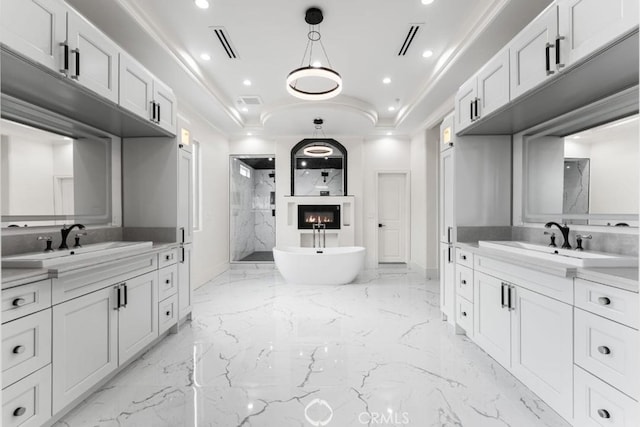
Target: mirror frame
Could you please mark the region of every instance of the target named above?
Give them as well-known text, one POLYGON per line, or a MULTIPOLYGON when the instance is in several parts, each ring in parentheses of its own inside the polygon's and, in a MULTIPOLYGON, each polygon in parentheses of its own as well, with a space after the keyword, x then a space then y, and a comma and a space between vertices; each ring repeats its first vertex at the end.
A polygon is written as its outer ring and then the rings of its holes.
POLYGON ((108 146, 107 153, 106 166, 111 175, 107 183, 106 195, 107 209, 103 214, 95 216, 79 215, 40 215, 36 216, 22 215, 3 216, 0 221, 4 224, 25 221, 42 221, 44 224, 37 224, 27 227, 2 227, 3 232, 20 233, 30 233, 34 230, 48 228, 57 230, 60 226, 59 222, 71 223, 84 221, 90 227, 122 227, 121 150, 121 139, 118 137, 74 120, 13 97, 2 94, 1 101, 1 118, 50 132, 80 140, 89 139, 104 141, 108 146))
MULTIPOLYGON (((527 204, 528 179, 527 145, 537 138, 549 135, 563 137, 639 113, 638 86, 634 86, 611 96, 588 105, 514 135, 513 140, 514 147, 513 170, 514 191, 513 206, 513 225, 540 224, 551 220, 560 221, 573 219, 586 220, 611 220, 611 222, 619 222, 627 220, 639 221, 639 214, 566 214, 562 213, 544 214, 529 212, 527 204)), ((592 227, 605 228, 608 226, 587 224, 583 227, 592 227)))
MULTIPOLYGON (((342 170, 343 180, 343 193, 341 196, 348 196, 347 185, 347 151, 345 147, 335 139, 329 138, 305 138, 299 142, 291 149, 290 160, 290 196, 296 196, 295 189, 296 153, 309 144, 320 143, 329 145, 339 150, 343 157, 343 166, 342 170)), ((306 196, 309 197, 317 197, 315 196, 306 196)))

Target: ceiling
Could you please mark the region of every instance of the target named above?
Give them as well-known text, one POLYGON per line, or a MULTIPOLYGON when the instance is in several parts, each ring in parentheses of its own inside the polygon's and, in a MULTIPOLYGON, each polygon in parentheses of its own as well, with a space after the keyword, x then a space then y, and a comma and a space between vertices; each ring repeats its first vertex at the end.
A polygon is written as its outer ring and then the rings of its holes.
POLYGON ((209 9, 199 9, 192 0, 68 0, 68 2, 174 89, 182 102, 228 137, 236 137, 250 133, 269 137, 288 135, 302 136, 313 133, 313 118, 322 117, 325 121, 324 130, 327 136, 409 135, 453 109, 451 98, 456 88, 541 11, 552 0, 437 0, 426 6, 419 0, 326 0, 302 1, 280 0, 209 0, 209 9), (307 41, 308 25, 304 20, 305 10, 312 6, 321 8, 325 16, 319 29, 331 66, 343 76, 344 90, 338 97, 323 102, 303 101, 288 95, 284 81, 290 71, 300 66, 307 41), (214 32, 214 28, 222 28, 238 57, 230 60, 214 32), (412 25, 420 26, 405 55, 398 55, 412 25), (259 100, 260 105, 248 105, 240 101, 241 96, 259 100), (424 50, 431 50, 434 54, 428 58, 423 57, 424 50), (210 56, 210 60, 201 59, 203 52, 210 56), (385 77, 391 78, 390 84, 382 83, 385 77))

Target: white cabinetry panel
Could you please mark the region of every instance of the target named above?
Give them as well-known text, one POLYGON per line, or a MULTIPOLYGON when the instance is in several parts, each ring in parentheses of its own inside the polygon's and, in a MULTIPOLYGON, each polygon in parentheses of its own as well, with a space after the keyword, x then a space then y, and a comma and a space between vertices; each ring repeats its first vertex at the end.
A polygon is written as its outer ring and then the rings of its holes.
POLYGON ((510 88, 509 51, 506 47, 487 63, 477 74, 477 94, 478 92, 477 120, 490 114, 497 109, 508 103, 510 99, 510 88))
POLYGON ((476 271, 474 275, 474 341, 492 357, 502 365, 508 368, 511 366, 511 328, 510 311, 504 306, 505 298, 504 282, 498 279, 476 271))
POLYGON ((179 306, 178 315, 178 319, 182 320, 182 319, 192 312, 192 285, 191 281, 192 275, 192 259, 191 252, 192 248, 190 244, 189 244, 179 248, 180 258, 178 265, 178 302, 179 306))
POLYGON ((151 120, 152 115, 153 77, 149 71, 132 58, 124 53, 120 53, 119 58, 119 105, 143 118, 151 120))
POLYGON ((3 427, 39 427, 45 424, 52 414, 51 407, 51 366, 48 365, 18 382, 2 390, 2 423, 0 423, 3 427))

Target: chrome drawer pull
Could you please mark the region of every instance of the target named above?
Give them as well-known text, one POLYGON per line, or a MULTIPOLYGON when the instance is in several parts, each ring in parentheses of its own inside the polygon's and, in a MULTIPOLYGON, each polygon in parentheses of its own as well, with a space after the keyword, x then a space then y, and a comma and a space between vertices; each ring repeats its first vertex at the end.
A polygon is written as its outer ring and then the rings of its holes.
POLYGON ((598 303, 602 305, 609 305, 611 302, 609 298, 607 297, 598 297, 598 303))
POLYGON ((17 346, 15 346, 12 351, 15 354, 22 354, 25 350, 25 346, 19 345, 17 346))
POLYGON ((605 419, 609 419, 610 418, 610 414, 607 410, 603 409, 598 409, 597 412, 600 417, 605 419))
POLYGON ((23 306, 26 302, 27 301, 23 298, 17 298, 13 300, 12 305, 15 307, 19 307, 23 306))
POLYGON ((467 256, 466 255, 462 255, 459 257, 463 260, 466 260, 467 258, 467 256))
POLYGON ((611 353, 611 350, 606 346, 600 346, 599 345, 598 350, 601 354, 607 355, 611 353))
POLYGON ((170 279, 166 279, 165 282, 166 284, 170 284, 171 280, 170 282, 170 279))
POLYGON ((467 314, 464 310, 462 313, 463 318, 464 317, 468 316, 467 315, 467 314))
POLYGON ((466 285, 467 283, 468 282, 464 279, 462 279, 461 282, 462 285, 466 285))
POLYGON ((171 311, 166 311, 166 315, 167 317, 171 315, 171 311))
POLYGON ((17 417, 24 415, 26 412, 26 408, 22 407, 18 407, 13 411, 13 415, 17 417))

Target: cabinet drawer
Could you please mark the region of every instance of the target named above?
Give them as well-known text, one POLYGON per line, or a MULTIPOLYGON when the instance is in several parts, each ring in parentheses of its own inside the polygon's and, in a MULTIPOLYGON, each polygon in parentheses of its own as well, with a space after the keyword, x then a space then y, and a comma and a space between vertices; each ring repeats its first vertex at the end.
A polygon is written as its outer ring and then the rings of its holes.
POLYGON ((462 298, 458 298, 456 302, 456 320, 457 324, 465 330, 468 336, 472 336, 473 332, 473 304, 466 300, 462 298))
POLYGON ((177 253, 177 248, 173 248, 159 253, 158 258, 158 267, 161 268, 174 264, 176 264, 178 258, 177 253))
POLYGON ((101 289, 108 286, 133 278, 151 271, 156 270, 157 262, 157 252, 148 254, 121 259, 90 267, 80 269, 66 274, 62 274, 60 277, 53 279, 52 288, 53 288, 52 295, 53 304, 57 304, 101 289))
POLYGON ((178 270, 177 263, 159 270, 159 300, 163 300, 170 296, 176 294, 178 286, 178 281, 177 276, 178 270))
POLYGON ((638 398, 640 389, 638 382, 639 371, 638 366, 638 332, 633 329, 593 314, 577 309, 575 309, 575 331, 574 335, 575 349, 575 363, 608 383, 634 398, 638 398))
POLYGON ((18 318, 47 308, 51 306, 51 279, 45 280, 11 288, 2 291, 2 321, 7 322, 18 318))
POLYGON ((3 407, 2 410, 2 426, 7 427, 38 427, 44 424, 52 415, 51 408, 51 365, 46 366, 18 382, 2 390, 3 407))
POLYGON ((640 325, 640 311, 638 299, 638 295, 632 292, 577 278, 575 280, 575 306, 634 328, 638 329, 640 325))
POLYGON ((455 283, 457 295, 461 296, 471 302, 473 302, 473 270, 457 263, 456 268, 456 283, 455 283))
POLYGON ((640 425, 640 417, 638 413, 638 404, 634 400, 595 377, 576 366, 574 370, 574 425, 582 427, 601 427, 605 426, 618 427, 630 427, 640 425))
POLYGON ((177 295, 173 295, 159 303, 159 334, 161 334, 177 323, 178 308, 177 303, 177 295))
POLYGON ((462 265, 471 268, 473 268, 473 253, 467 250, 459 248, 456 248, 455 252, 456 256, 455 260, 457 265, 462 265))
POLYGON ((13 383, 50 363, 51 359, 51 309, 42 311, 2 325, 2 384, 3 388, 13 383))

